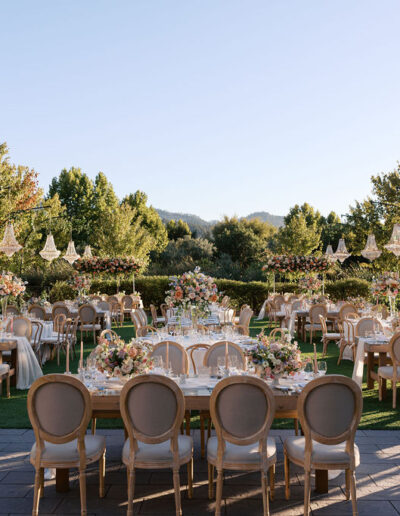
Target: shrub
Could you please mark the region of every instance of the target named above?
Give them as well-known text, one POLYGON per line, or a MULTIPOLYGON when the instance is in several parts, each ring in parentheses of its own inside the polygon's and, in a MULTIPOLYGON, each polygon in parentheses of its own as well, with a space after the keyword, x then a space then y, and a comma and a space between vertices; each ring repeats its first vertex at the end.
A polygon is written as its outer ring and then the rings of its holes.
POLYGON ((349 297, 357 297, 359 296, 367 298, 370 296, 370 283, 366 280, 352 277, 354 278, 341 279, 336 281, 328 282, 325 287, 325 292, 329 295, 332 300, 336 300, 345 299, 349 297))
POLYGON ((49 299, 51 303, 58 301, 62 301, 68 299, 74 299, 76 296, 76 294, 72 288, 67 282, 63 281, 56 281, 49 293, 49 299))

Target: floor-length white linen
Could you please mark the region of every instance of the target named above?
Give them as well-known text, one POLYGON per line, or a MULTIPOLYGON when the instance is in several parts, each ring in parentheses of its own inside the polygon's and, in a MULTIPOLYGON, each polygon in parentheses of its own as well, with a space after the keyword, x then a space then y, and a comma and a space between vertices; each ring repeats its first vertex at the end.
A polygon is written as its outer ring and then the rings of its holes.
POLYGON ((265 300, 258 315, 257 320, 261 320, 265 318, 266 307, 267 305, 268 300, 265 300))
POLYGON ((43 374, 31 345, 26 337, 21 337, 13 336, 12 339, 17 341, 17 349, 18 353, 17 358, 18 362, 17 373, 17 383, 16 388, 22 390, 28 389, 36 379, 42 376, 43 374))

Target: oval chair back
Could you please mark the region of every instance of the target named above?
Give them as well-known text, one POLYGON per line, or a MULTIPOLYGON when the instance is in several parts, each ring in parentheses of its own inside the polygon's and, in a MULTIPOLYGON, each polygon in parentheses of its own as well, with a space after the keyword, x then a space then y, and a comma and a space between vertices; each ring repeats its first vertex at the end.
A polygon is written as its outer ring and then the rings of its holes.
POLYGON ((311 307, 309 311, 309 316, 311 324, 320 324, 319 317, 321 314, 326 320, 327 314, 327 309, 325 304, 319 303, 312 306, 311 307))
POLYGON ((16 306, 12 305, 8 305, 6 309, 6 315, 9 316, 16 316, 20 315, 20 311, 19 310, 16 306))
POLYGON ((339 320, 343 320, 342 321, 347 317, 347 314, 353 313, 357 313, 357 309, 355 305, 351 303, 345 303, 340 307, 339 312, 339 320))
POLYGON ((53 321, 56 316, 60 314, 64 314, 66 317, 66 318, 70 317, 70 312, 67 306, 62 304, 57 305, 53 306, 52 311, 52 317, 53 321))
POLYGON ((165 367, 169 369, 169 366, 171 366, 172 372, 176 375, 185 374, 189 374, 189 362, 188 355, 183 347, 179 344, 173 341, 162 341, 154 346, 151 355, 152 357, 157 356, 161 356, 165 367))
POLYGON ((111 311, 111 307, 110 303, 106 301, 100 300, 97 304, 98 308, 103 311, 111 311))
POLYGON ((32 333, 32 327, 31 322, 30 320, 26 318, 21 316, 18 316, 13 318, 13 331, 14 335, 22 337, 25 337, 30 341, 32 333))
POLYGON ((204 357, 203 365, 207 367, 217 367, 218 363, 218 358, 225 357, 225 367, 228 368, 229 364, 229 357, 233 356, 237 358, 241 369, 246 370, 246 359, 244 354, 240 346, 234 342, 224 341, 220 341, 212 345, 207 351, 204 357))
POLYGON ((356 325, 355 332, 356 337, 366 337, 368 332, 383 332, 383 328, 380 321, 372 317, 364 317, 359 319, 356 325))
POLYGON ((205 354, 210 347, 209 344, 198 343, 190 346, 185 349, 190 359, 194 374, 197 374, 198 367, 203 365, 204 359, 205 354))
POLYGON ((79 318, 82 325, 91 324, 95 324, 97 314, 95 309, 92 305, 88 304, 87 304, 80 306, 78 310, 79 318))
POLYGON ((36 304, 34 304, 30 306, 28 310, 28 313, 32 315, 37 319, 44 320, 46 319, 46 313, 45 309, 41 306, 36 304))

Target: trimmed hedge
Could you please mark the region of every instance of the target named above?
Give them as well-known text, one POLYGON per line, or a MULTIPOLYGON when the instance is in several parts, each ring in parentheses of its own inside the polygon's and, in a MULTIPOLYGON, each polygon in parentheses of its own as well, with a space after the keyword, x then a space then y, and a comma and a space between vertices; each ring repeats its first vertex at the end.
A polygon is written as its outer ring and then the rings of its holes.
MULTIPOLYGON (((231 298, 231 305, 237 308, 244 304, 250 305, 255 311, 259 310, 264 301, 272 290, 268 284, 258 281, 246 282, 224 279, 217 279, 216 283, 219 290, 231 298)), ((135 281, 135 289, 141 293, 144 306, 148 308, 151 303, 158 307, 165 299, 165 293, 169 285, 169 280, 167 276, 140 276, 135 281)), ((336 300, 359 296, 368 298, 370 294, 370 284, 365 280, 354 278, 349 278, 336 281, 326 281, 325 290, 332 300, 336 300)), ((66 282, 58 281, 52 288, 50 292, 50 301, 55 301, 75 297, 72 289, 66 282)), ((91 293, 114 294, 117 290, 117 282, 113 280, 94 280, 91 286, 91 293)), ((289 292, 298 293, 299 291, 297 283, 276 283, 276 292, 289 292)), ((123 280, 119 286, 119 291, 132 292, 132 280, 123 280)))

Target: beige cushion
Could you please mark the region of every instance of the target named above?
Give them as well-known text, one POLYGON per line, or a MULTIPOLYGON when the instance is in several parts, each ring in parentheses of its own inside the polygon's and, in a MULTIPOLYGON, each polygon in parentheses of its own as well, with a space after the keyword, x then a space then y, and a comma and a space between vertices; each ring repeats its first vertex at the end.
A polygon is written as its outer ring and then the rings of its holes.
MULTIPOLYGON (((226 441, 225 444, 226 446, 223 458, 223 463, 252 464, 261 464, 261 457, 259 451, 259 442, 249 445, 242 446, 233 444, 226 441)), ((209 439, 207 445, 207 458, 212 462, 216 462, 217 456, 218 438, 214 436, 209 439)), ((276 444, 274 438, 267 438, 267 456, 270 462, 274 462, 276 459, 276 444)))
POLYGON ((317 324, 318 323, 315 323, 311 324, 307 324, 305 325, 305 329, 308 330, 311 328, 316 329, 322 329, 321 325, 319 323, 317 324))
MULTIPOLYGON (((167 440, 162 443, 152 444, 148 444, 137 441, 138 449, 135 454, 135 461, 147 463, 157 462, 158 463, 163 462, 167 465, 172 464, 173 458, 171 450, 171 441, 167 440)), ((191 436, 179 435, 178 440, 179 458, 181 463, 188 462, 192 456, 193 452, 193 442, 191 436)), ((122 460, 126 465, 129 461, 130 445, 129 437, 125 442, 122 453, 122 460)))
MULTIPOLYGON (((378 374, 384 378, 388 378, 389 379, 393 377, 393 366, 382 366, 378 368, 378 374)), ((400 380, 400 368, 398 365, 397 370, 397 375, 400 380)))
POLYGON ((0 364, 0 375, 6 374, 10 370, 10 366, 7 364, 0 364))
POLYGON ((325 336, 326 338, 331 339, 340 339, 341 337, 340 333, 326 333, 325 336))
MULTIPOLYGON (((42 453, 42 462, 63 463, 79 463, 79 453, 77 447, 77 439, 64 444, 54 444, 45 441, 45 447, 42 453)), ((95 462, 100 458, 105 449, 106 444, 104 436, 96 435, 85 435, 85 445, 87 462, 95 462)), ((35 463, 36 449, 36 442, 31 449, 30 460, 33 465, 35 463)))
POLYGON ((87 331, 92 331, 94 327, 95 331, 100 331, 101 329, 101 325, 99 324, 82 324, 84 325, 80 325, 80 329, 85 330, 83 331, 89 330, 87 331))
MULTIPOLYGON (((350 460, 348 455, 345 450, 346 443, 345 442, 335 445, 326 445, 313 441, 313 449, 311 459, 311 463, 346 463, 350 460)), ((286 439, 284 443, 284 446, 289 456, 290 457, 298 461, 303 462, 304 458, 305 441, 305 437, 299 436, 293 436, 286 439)), ((360 462, 359 448, 354 444, 356 466, 358 466, 360 462)))

